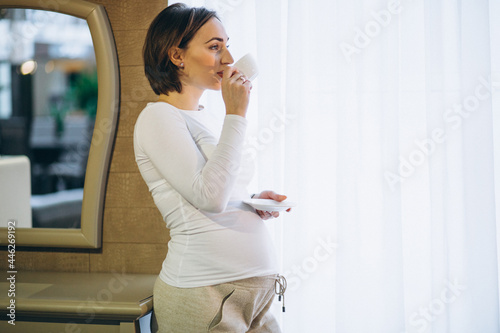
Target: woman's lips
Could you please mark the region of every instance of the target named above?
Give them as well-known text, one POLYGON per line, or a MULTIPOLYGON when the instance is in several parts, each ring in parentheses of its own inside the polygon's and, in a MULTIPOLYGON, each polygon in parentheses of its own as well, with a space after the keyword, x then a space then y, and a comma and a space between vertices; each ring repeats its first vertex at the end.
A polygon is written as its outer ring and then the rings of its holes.
POLYGON ((221 71, 216 73, 222 78, 223 76, 223 71, 221 71))

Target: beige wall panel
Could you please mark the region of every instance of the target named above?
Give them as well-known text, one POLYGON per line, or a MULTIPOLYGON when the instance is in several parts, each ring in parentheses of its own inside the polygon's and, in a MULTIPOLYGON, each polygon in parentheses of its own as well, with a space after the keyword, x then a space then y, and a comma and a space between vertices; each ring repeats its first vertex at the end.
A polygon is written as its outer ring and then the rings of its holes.
MULTIPOLYGON (((122 102, 120 106, 120 116, 117 133, 117 137, 129 136, 133 136, 133 132, 136 121, 140 113, 144 108, 148 102, 127 101, 129 102, 122 102)), ((155 100, 158 98, 154 96, 155 100)))
POLYGON ((103 227, 103 241, 109 243, 124 243, 167 244, 170 238, 168 229, 157 208, 106 208, 104 218, 106 222, 103 227))
POLYGON ((106 208, 120 207, 129 208, 156 207, 150 194, 148 188, 138 171, 137 173, 111 173, 109 174, 105 205, 106 208))
POLYGON ((133 144, 133 137, 117 137, 116 139, 110 167, 110 172, 126 172, 135 173, 139 171, 136 163, 135 158, 133 144))
POLYGON ((91 272, 99 272, 122 271, 124 268, 126 273, 157 274, 160 272, 162 263, 165 258, 167 250, 167 244, 145 244, 123 243, 103 243, 103 252, 100 254, 90 254, 90 268, 91 272))
POLYGON ((157 14, 167 6, 167 1, 161 1, 155 0, 155 1, 117 0, 96 0, 92 2, 101 4, 105 6, 107 12, 111 22, 111 25, 114 31, 121 30, 147 30, 151 22, 157 14))
POLYGON ((148 30, 117 30, 114 34, 118 52, 119 62, 120 66, 143 66, 142 50, 147 31, 148 30))
POLYGON ((134 102, 143 101, 149 102, 152 101, 156 101, 158 98, 151 88, 147 79, 144 73, 144 66, 120 66, 121 86, 121 101, 136 101, 134 102))
MULTIPOLYGON (((49 271, 72 272, 89 272, 89 253, 83 253, 51 252, 16 251, 15 263, 17 272, 22 274, 22 271, 49 271)), ((0 268, 5 271, 7 270, 7 251, 0 251, 0 268)))

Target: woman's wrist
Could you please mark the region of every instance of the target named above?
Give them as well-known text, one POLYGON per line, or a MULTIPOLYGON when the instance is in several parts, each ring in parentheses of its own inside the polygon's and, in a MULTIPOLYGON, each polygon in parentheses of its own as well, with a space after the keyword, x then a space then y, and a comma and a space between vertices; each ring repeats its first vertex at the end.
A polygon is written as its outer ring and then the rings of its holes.
POLYGON ((235 115, 240 116, 244 118, 246 118, 246 109, 244 110, 226 110, 226 115, 235 115))

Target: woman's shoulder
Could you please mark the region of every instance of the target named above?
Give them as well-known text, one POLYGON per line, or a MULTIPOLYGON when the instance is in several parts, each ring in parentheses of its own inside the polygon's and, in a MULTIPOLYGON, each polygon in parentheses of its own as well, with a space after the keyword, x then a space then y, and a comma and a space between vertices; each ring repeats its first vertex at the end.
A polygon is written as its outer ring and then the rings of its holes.
POLYGON ((182 116, 180 115, 179 110, 169 104, 162 102, 151 102, 146 105, 139 115, 136 123, 155 123, 167 121, 171 122, 177 120, 182 120, 182 116))
POLYGON ((134 137, 138 138, 141 137, 147 137, 151 135, 157 136, 160 133, 168 133, 172 135, 188 130, 186 123, 179 111, 174 107, 162 102, 158 102, 154 103, 148 103, 144 109, 142 110, 137 119, 134 128, 134 137))
POLYGON ((167 103, 163 102, 149 102, 144 108, 141 112, 141 114, 139 115, 147 114, 151 116, 164 116, 179 115, 179 110, 173 106, 167 103))

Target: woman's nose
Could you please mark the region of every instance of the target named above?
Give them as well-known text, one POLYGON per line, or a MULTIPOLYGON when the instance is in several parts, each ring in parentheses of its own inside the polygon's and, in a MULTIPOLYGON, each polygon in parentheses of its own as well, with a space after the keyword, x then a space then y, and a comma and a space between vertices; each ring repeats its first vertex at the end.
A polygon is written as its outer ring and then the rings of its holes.
POLYGON ((231 64, 235 61, 234 60, 230 52, 227 48, 225 48, 223 53, 221 59, 222 64, 227 65, 231 64))

